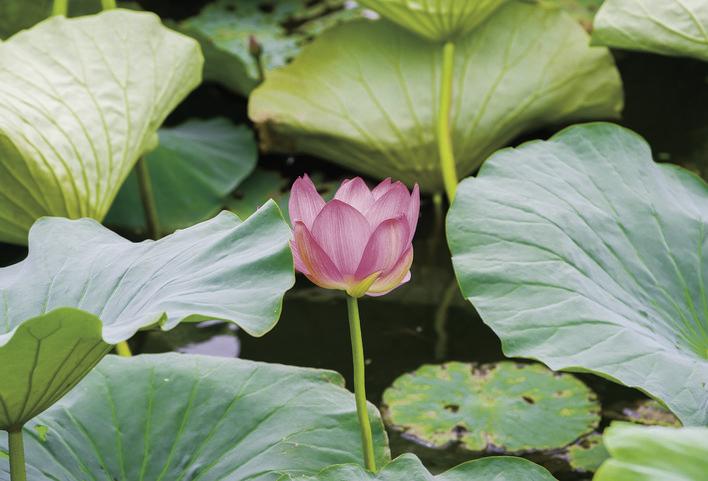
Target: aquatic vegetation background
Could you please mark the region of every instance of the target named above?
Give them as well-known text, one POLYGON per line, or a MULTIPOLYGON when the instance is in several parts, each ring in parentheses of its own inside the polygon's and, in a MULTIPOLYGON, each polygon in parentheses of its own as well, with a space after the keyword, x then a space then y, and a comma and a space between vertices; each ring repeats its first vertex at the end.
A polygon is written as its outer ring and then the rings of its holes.
MULTIPOLYGON (((662 2, 606 0, 361 1, 245 0, 120 2, 84 0, 26 2, 0 1, 0 241, 0 349, 0 430, 0 478, 8 481, 23 426, 28 479, 208 479, 290 481, 372 480, 623 480, 638 473, 657 481, 670 472, 698 481, 708 458, 708 186, 708 7, 700 0, 662 2), (334 281, 312 271, 313 259, 293 265, 326 291, 293 274, 288 218, 297 242, 306 236, 294 180, 307 173, 319 195, 375 219, 376 208, 367 213, 363 181, 340 182, 362 174, 371 188, 388 175, 422 191, 416 237, 409 244, 419 203, 399 204, 389 237, 407 242, 379 249, 367 272, 348 272, 347 249, 340 251, 334 281), (376 264, 393 272, 390 284, 378 290, 376 264), (119 352, 136 354, 133 359, 101 358, 119 341, 119 352), (359 418, 372 428, 362 454, 359 418), (63 7, 72 19, 57 16, 31 27, 63 7), (347 290, 352 338, 346 324, 344 294, 347 290), (369 405, 363 402, 364 368, 369 405)), ((309 237, 328 243, 351 216, 339 215, 309 237)))

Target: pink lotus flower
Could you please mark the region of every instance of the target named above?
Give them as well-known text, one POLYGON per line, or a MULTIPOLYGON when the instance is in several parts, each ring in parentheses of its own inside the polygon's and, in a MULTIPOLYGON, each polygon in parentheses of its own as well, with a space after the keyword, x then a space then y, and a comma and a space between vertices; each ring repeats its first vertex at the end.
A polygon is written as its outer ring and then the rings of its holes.
POLYGON ((296 269, 317 285, 324 288, 344 290, 351 296, 357 298, 365 294, 375 296, 386 294, 409 280, 413 254, 412 241, 418 220, 420 200, 419 188, 416 184, 411 195, 401 182, 392 183, 390 179, 385 180, 371 191, 360 177, 343 181, 332 200, 326 204, 312 182, 306 174, 293 183, 289 204, 289 212, 295 236, 291 244, 296 269))

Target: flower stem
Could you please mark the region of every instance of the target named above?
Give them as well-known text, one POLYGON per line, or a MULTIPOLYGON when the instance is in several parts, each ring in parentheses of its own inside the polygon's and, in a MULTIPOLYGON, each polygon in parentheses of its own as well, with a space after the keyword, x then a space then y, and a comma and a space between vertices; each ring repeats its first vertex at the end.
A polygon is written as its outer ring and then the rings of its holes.
POLYGON ((146 219, 148 234, 150 238, 157 240, 160 236, 160 229, 158 216, 148 167, 144 157, 140 157, 135 167, 138 180, 140 195, 146 219))
POLYGON ((26 481, 26 473, 22 427, 16 430, 12 430, 8 432, 9 438, 10 477, 11 481, 26 481))
POLYGON ((453 150, 452 135, 450 128, 450 117, 452 101, 455 45, 451 41, 447 41, 443 48, 443 59, 442 74, 440 94, 440 103, 437 122, 437 133, 438 147, 442 173, 444 185, 450 205, 453 202, 458 182, 455 159, 453 150))
POLYGON ((360 426, 365 465, 368 470, 372 472, 376 472, 376 465, 373 442, 372 431, 368 414, 365 387, 365 367, 362 336, 357 298, 347 295, 347 302, 352 350, 354 373, 355 396, 358 416, 360 426))
POLYGON ((116 0, 101 0, 102 9, 105 10, 114 9, 117 7, 116 4, 116 0))
POLYGON ((132 357, 132 352, 127 341, 122 341, 117 344, 116 343, 115 349, 118 355, 124 357, 132 357))
POLYGON ((53 3, 51 15, 56 16, 58 15, 67 16, 68 12, 68 0, 54 0, 53 3))

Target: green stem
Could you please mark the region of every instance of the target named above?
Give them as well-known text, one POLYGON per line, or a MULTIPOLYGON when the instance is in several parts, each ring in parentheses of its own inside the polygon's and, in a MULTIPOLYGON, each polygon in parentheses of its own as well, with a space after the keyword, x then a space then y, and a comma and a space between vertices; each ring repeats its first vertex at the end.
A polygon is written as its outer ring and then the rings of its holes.
POLYGON ((440 96, 440 103, 437 122, 437 135, 439 154, 444 185, 450 205, 453 202, 458 182, 455 159, 453 150, 452 135, 450 128, 450 115, 451 111, 453 83, 455 44, 449 41, 443 46, 443 63, 440 96))
POLYGON ((18 429, 9 431, 9 447, 10 469, 10 477, 11 481, 26 481, 26 473, 22 427, 18 429))
POLYGON ((53 3, 52 11, 51 15, 54 16, 60 15, 67 16, 68 12, 68 0, 54 0, 53 3))
POLYGON ((160 230, 159 221, 148 168, 147 163, 142 156, 138 161, 135 167, 139 185, 140 195, 146 219, 148 234, 150 238, 157 240, 160 236, 160 230))
POLYGON ((129 345, 127 341, 120 341, 115 347, 115 349, 118 355, 122 357, 132 357, 132 352, 129 345))
POLYGON ((354 373, 355 396, 358 416, 360 426, 365 465, 367 469, 372 472, 376 472, 376 465, 373 442, 372 431, 368 414, 365 387, 365 367, 362 336, 357 298, 347 296, 347 302, 352 349, 354 373))
POLYGON ((116 0, 101 0, 102 9, 105 10, 114 9, 117 7, 116 2, 116 0))

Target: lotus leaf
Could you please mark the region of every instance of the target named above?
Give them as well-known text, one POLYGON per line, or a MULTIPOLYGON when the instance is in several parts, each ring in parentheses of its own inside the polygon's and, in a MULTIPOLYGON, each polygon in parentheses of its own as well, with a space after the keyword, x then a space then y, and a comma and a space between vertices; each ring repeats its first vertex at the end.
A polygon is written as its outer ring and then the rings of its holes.
MULTIPOLYGON (((262 146, 267 150, 309 153, 379 178, 391 176, 411 185, 417 181, 425 191, 440 191, 442 186, 435 131, 441 63, 441 47, 386 21, 359 20, 333 27, 304 49, 292 64, 271 73, 263 84, 252 93, 248 113, 260 129, 262 146)), ((478 167, 484 158, 529 128, 584 119, 616 117, 622 108, 621 81, 608 50, 588 47, 588 34, 561 10, 515 2, 504 7, 485 23, 457 43, 452 126, 458 174, 467 175, 478 167)))
POLYGON ((654 426, 648 427, 622 423, 614 423, 604 432, 604 442, 611 456, 600 468, 592 481, 703 481, 708 470, 708 427, 675 428, 654 426))
POLYGON ((377 474, 366 471, 360 466, 354 465, 333 466, 324 470, 316 476, 307 476, 285 475, 277 481, 492 481, 555 481, 554 477, 544 468, 522 458, 508 457, 491 457, 465 463, 437 476, 433 476, 414 455, 406 454, 397 458, 387 465, 377 474))
POLYGON ((458 280, 464 295, 501 339, 507 356, 539 359, 555 370, 589 371, 644 391, 667 405, 686 425, 708 425, 708 242, 708 186, 701 178, 678 166, 653 163, 650 147, 638 134, 609 123, 592 123, 568 128, 547 141, 535 141, 496 153, 485 164, 477 177, 463 181, 447 221, 448 240, 458 280))
POLYGON ((674 56, 686 56, 708 61, 708 3, 704 0, 606 0, 598 12, 594 22, 593 43, 618 48, 645 51, 674 56))
POLYGON ((399 377, 384 393, 385 418, 388 425, 404 433, 404 437, 415 440, 427 446, 439 448, 460 444, 466 450, 477 452, 518 452, 559 449, 597 428, 600 408, 594 394, 579 380, 568 374, 556 374, 541 365, 527 365, 505 362, 482 366, 456 362, 439 365, 426 365, 411 373, 399 377))
MULTIPOLYGON (((258 155, 256 143, 252 131, 244 125, 236 126, 223 117, 207 120, 190 120, 176 127, 159 129, 158 134, 160 145, 146 156, 146 160, 161 230, 165 233, 190 226, 213 216, 225 206, 227 197, 255 168, 258 155)), ((137 176, 133 171, 123 185, 105 221, 108 224, 127 228, 134 232, 145 234, 146 222, 140 196, 137 176)))
POLYGON ((290 232, 276 205, 271 202, 243 223, 232 213, 224 212, 213 219, 159 240, 133 243, 118 236, 91 219, 71 220, 56 218, 41 218, 30 231, 29 254, 24 261, 0 270, 0 429, 16 429, 51 405, 73 387, 103 356, 111 345, 130 338, 139 329, 157 326, 167 330, 182 322, 216 319, 234 322, 251 335, 261 336, 273 327, 279 317, 283 295, 293 284, 293 266, 288 244, 290 232))
POLYGON ((237 93, 247 96, 261 81, 260 67, 264 68, 264 73, 285 65, 298 55, 302 47, 327 28, 340 22, 361 16, 360 9, 345 7, 344 0, 279 0, 275 2, 268 0, 217 0, 204 7, 199 14, 180 23, 180 30, 198 40, 202 46, 206 59, 204 75, 206 79, 218 82, 237 93), (252 38, 259 44, 261 67, 250 48, 252 38))
MULTIPOLYGON (((27 425, 25 429, 28 481, 126 480, 135 481, 276 481, 283 473, 314 474, 330 464, 359 462, 360 440, 353 395, 344 388, 344 380, 334 372, 231 359, 179 354, 138 355, 130 360, 110 355, 70 393, 49 410, 27 425)), ((384 464, 389 457, 382 423, 375 408, 370 406, 379 461, 384 464)), ((9 481, 7 460, 0 457, 0 481, 9 481)), ((0 454, 7 448, 4 436, 0 433, 0 454)))
POLYGON ((163 27, 155 14, 116 9, 91 16, 73 18, 53 17, 0 43, 0 178, 4 179, 0 186, 0 241, 26 243, 29 228, 40 216, 49 215, 73 218, 88 217, 103 219, 123 182, 139 157, 156 143, 156 131, 167 115, 201 80, 202 58, 198 44, 192 39, 163 27))
POLYGON ((360 0, 359 3, 376 11, 386 18, 424 37, 434 41, 441 41, 458 38, 470 32, 509 0, 478 0, 470 1, 448 0, 360 0))

